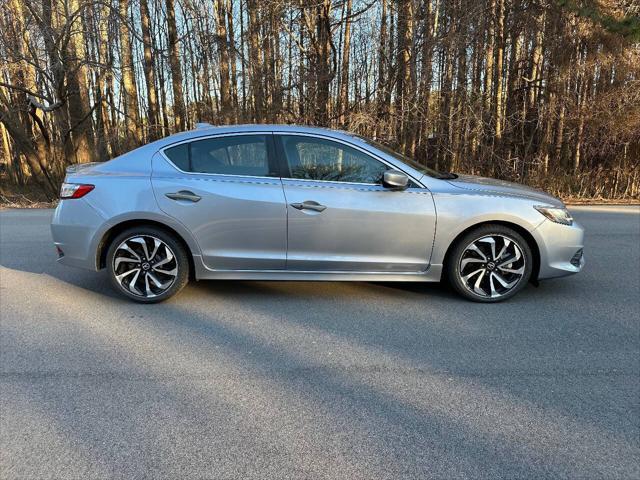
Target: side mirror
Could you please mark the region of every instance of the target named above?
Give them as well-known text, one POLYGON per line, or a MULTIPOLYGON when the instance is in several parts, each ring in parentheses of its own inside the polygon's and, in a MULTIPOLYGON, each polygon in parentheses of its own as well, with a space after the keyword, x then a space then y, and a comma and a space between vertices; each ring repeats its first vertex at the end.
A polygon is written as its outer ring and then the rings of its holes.
POLYGON ((383 186, 386 188, 398 190, 403 190, 407 188, 409 183, 409 178, 405 173, 395 170, 388 170, 384 172, 383 179, 383 186))

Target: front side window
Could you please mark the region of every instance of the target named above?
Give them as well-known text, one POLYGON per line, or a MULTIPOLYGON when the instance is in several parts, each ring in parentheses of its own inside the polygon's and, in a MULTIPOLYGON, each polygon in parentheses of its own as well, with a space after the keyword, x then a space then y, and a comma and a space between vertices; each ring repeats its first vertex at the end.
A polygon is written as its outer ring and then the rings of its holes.
POLYGON ((270 171, 266 135, 247 135, 210 138, 185 143, 169 148, 164 151, 167 157, 181 170, 194 173, 221 174, 251 176, 272 176, 270 171))
POLYGON ((299 179, 372 184, 382 184, 384 172, 389 169, 385 164, 356 149, 340 143, 315 137, 288 135, 280 135, 280 140, 288 165, 290 178, 299 179))

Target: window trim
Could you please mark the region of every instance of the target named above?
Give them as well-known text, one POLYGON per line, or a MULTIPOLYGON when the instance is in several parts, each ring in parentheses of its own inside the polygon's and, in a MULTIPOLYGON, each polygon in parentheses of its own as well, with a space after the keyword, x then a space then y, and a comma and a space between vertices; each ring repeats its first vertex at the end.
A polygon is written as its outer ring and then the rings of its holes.
MULTIPOLYGON (((159 152, 169 165, 179 172, 188 175, 196 175, 217 176, 243 178, 282 179, 282 175, 281 166, 275 154, 275 148, 273 136, 273 132, 255 132, 233 132, 201 136, 187 139, 167 145, 158 150, 159 152), (277 176, 251 175, 216 173, 196 172, 184 171, 177 166, 168 156, 165 152, 165 150, 184 144, 189 144, 198 141, 219 138, 241 136, 252 136, 257 135, 264 136, 267 149, 267 159, 270 170, 273 165, 276 170, 277 176)), ((189 145, 189 156, 192 148, 189 145)))
MULTIPOLYGON (((367 156, 382 163, 391 169, 399 171, 406 174, 412 182, 418 186, 417 188, 423 189, 427 188, 423 184, 405 171, 397 166, 379 157, 359 146, 335 137, 312 133, 302 132, 279 132, 273 132, 274 137, 291 136, 299 136, 315 138, 333 142, 355 149, 367 156)), ((275 148, 275 152, 278 157, 278 164, 282 180, 287 180, 303 182, 317 182, 346 185, 374 186, 385 188, 381 183, 347 182, 336 180, 326 180, 304 179, 294 178, 290 176, 284 176, 283 173, 290 175, 290 170, 282 142, 282 138, 274 138, 275 148)))

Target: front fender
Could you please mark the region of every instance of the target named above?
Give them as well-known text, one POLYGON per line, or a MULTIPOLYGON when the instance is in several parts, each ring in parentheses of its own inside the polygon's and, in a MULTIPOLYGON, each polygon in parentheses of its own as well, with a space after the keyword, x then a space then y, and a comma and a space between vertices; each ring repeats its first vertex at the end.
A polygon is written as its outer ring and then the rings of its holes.
POLYGON ((517 197, 472 194, 466 193, 446 193, 434 193, 434 198, 437 214, 437 221, 435 241, 431 262, 433 266, 442 266, 447 252, 452 243, 461 233, 476 225, 494 222, 503 222, 516 225, 531 233, 546 219, 533 207, 534 203, 529 199, 517 197))

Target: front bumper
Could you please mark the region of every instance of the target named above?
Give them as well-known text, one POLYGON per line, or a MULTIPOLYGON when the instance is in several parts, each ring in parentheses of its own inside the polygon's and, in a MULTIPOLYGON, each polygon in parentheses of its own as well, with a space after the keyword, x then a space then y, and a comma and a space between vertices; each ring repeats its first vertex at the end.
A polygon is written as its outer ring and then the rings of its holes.
POLYGON ((573 225, 569 226, 556 223, 546 219, 536 229, 531 232, 537 242, 540 252, 540 266, 538 279, 544 279, 564 276, 580 272, 585 264, 583 251, 584 245, 584 229, 574 221, 573 225))

